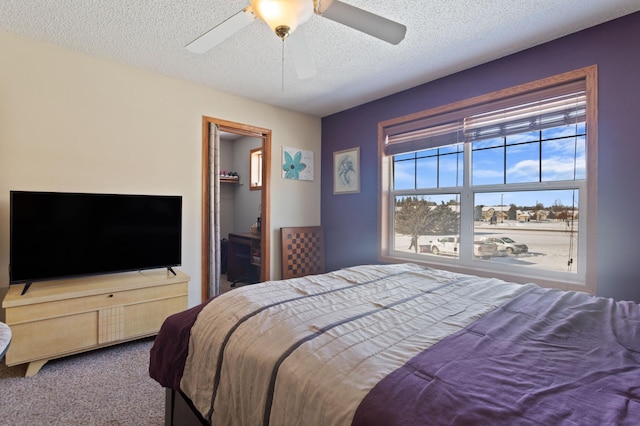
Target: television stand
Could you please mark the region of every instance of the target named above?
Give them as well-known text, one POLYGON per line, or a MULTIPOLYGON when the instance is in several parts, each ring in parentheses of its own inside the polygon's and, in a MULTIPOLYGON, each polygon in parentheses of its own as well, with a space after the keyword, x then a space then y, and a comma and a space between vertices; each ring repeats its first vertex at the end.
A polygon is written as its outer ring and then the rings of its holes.
POLYGON ((25 376, 33 376, 50 360, 128 341, 155 335, 166 318, 170 315, 186 309, 188 304, 188 288, 189 276, 179 271, 174 271, 175 276, 164 268, 151 270, 33 283, 28 293, 20 295, 24 285, 11 285, 1 305, 5 310, 5 321, 12 331, 12 341, 5 356, 7 366, 29 363, 25 376))

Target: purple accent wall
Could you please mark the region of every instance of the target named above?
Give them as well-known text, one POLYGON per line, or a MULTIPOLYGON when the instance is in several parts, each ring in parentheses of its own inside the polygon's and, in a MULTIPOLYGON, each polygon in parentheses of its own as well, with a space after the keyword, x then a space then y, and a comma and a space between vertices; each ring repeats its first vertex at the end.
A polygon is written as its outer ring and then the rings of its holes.
POLYGON ((329 270, 360 264, 377 263, 378 241, 377 206, 378 199, 377 132, 378 122, 540 79, 597 63, 599 76, 598 195, 598 266, 598 295, 620 299, 640 301, 640 196, 637 189, 640 179, 640 133, 636 128, 640 117, 640 11, 621 18, 453 75, 326 117, 322 119, 322 224, 325 229, 326 263, 329 270), (332 152, 360 146, 361 176, 361 192, 356 194, 333 195, 332 152))

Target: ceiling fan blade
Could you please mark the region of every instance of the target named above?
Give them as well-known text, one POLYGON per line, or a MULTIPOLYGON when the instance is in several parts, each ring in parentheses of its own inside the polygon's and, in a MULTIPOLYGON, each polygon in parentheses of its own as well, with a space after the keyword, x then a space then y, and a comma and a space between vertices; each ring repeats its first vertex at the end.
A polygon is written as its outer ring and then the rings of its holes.
POLYGON ((309 48, 303 27, 298 27, 286 40, 297 74, 299 79, 307 79, 313 77, 316 73, 315 62, 309 48))
POLYGON ((202 54, 206 52, 245 27, 257 18, 249 6, 229 18, 189 43, 186 47, 190 52, 202 54))
POLYGON ((324 2, 329 5, 325 8, 321 8, 317 11, 321 16, 350 27, 392 44, 397 44, 404 39, 406 32, 406 26, 359 8, 344 3, 338 0, 324 2))

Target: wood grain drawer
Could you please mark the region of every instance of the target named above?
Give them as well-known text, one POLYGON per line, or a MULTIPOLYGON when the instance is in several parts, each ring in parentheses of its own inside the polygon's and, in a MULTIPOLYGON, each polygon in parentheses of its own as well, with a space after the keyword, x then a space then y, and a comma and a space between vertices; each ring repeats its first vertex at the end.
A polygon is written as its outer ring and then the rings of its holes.
POLYGON ((185 296, 158 300, 146 303, 124 306, 124 338, 130 338, 138 336, 143 336, 157 333, 165 319, 172 314, 186 309, 188 302, 186 294, 185 296))
POLYGON ((98 316, 96 311, 81 314, 25 323, 11 326, 13 336, 12 341, 6 356, 7 365, 13 365, 53 356, 58 356, 62 354, 97 345, 98 316))
POLYGON ((86 312, 109 307, 133 304, 142 302, 186 295, 188 291, 186 282, 161 286, 106 293, 92 296, 86 296, 16 307, 6 309, 6 322, 10 324, 18 324, 27 321, 31 321, 78 313, 86 312))

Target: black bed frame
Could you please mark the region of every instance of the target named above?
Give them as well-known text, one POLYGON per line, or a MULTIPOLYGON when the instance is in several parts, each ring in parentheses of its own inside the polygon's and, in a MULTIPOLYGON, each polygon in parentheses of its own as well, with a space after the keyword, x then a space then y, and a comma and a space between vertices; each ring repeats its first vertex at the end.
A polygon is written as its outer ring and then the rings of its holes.
POLYGON ((195 426, 210 425, 200 414, 195 408, 192 402, 181 392, 166 388, 165 409, 165 426, 195 426))

